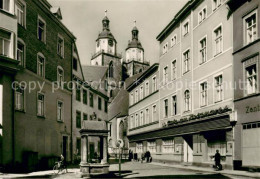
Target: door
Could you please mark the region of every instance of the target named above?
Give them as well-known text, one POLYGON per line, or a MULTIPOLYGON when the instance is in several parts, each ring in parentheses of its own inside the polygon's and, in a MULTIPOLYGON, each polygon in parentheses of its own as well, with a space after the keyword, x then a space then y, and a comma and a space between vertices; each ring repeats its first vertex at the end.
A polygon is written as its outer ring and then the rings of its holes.
POLYGON ((243 166, 260 166, 260 137, 259 139, 260 133, 260 124, 258 123, 253 123, 249 124, 245 124, 243 125, 242 140, 242 162, 243 166))
POLYGON ((184 162, 190 163, 193 162, 193 143, 192 134, 191 136, 187 136, 183 137, 184 139, 184 147, 183 145, 184 151, 183 149, 184 155, 184 162))
POLYGON ((64 157, 64 161, 67 161, 67 147, 68 137, 67 136, 63 136, 63 141, 62 150, 62 154, 64 157))

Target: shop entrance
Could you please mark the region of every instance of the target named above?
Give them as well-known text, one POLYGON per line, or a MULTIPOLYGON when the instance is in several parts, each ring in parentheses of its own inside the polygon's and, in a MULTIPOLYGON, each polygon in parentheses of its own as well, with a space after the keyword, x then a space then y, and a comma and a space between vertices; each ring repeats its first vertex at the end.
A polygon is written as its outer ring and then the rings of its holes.
POLYGON ((182 137, 184 138, 184 147, 183 145, 184 151, 183 149, 184 155, 184 162, 191 163, 193 162, 193 136, 191 135, 186 136, 182 137))

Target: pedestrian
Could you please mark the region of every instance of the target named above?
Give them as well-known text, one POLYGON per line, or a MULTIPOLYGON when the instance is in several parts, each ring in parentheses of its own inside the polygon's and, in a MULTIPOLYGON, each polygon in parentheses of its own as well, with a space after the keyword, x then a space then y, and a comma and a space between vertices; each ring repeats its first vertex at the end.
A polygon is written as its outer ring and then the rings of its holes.
POLYGON ((221 170, 222 168, 222 166, 220 162, 221 160, 221 156, 218 149, 217 151, 216 149, 216 153, 214 157, 215 161, 215 166, 217 170, 221 170))

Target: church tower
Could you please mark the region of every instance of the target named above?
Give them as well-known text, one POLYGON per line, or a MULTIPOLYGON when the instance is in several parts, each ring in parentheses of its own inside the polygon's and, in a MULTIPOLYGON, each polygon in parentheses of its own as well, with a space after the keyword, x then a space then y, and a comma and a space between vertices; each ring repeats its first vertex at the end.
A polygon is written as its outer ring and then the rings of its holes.
POLYGON ((104 66, 108 66, 111 61, 112 60, 116 60, 120 61, 121 57, 117 53, 117 42, 110 30, 109 26, 110 22, 110 21, 107 16, 107 9, 105 12, 105 16, 102 21, 102 32, 100 32, 96 41, 96 47, 95 54, 92 56, 91 61, 91 65, 104 66))
POLYGON ((124 62, 124 66, 128 69, 127 70, 129 77, 130 77, 141 72, 148 66, 149 66, 149 63, 144 60, 144 50, 141 43, 138 38, 139 31, 136 26, 136 21, 134 21, 134 26, 132 30, 132 38, 131 42, 130 40, 126 49, 126 57, 124 62))

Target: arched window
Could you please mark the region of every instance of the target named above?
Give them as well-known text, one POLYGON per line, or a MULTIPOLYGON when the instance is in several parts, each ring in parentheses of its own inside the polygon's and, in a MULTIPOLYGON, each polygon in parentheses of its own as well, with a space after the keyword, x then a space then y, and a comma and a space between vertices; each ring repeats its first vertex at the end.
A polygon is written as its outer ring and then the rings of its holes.
POLYGON ((184 93, 184 98, 185 102, 184 100, 185 107, 185 111, 190 111, 191 109, 191 100, 190 91, 188 90, 187 89, 184 93))
POLYGON ((111 62, 109 66, 109 77, 112 77, 113 79, 114 68, 113 70, 114 66, 113 68, 113 62, 111 62))

